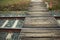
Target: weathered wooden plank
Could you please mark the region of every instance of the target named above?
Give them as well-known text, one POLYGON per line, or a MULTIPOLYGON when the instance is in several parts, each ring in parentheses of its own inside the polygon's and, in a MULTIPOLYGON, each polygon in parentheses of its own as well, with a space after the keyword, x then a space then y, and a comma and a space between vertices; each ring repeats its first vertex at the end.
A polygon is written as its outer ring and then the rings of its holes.
POLYGON ((38 33, 36 32, 41 33, 54 33, 52 32, 56 33, 60 32, 60 30, 58 28, 57 30, 55 29, 51 30, 53 29, 41 29, 35 28, 37 29, 33 29, 29 28, 31 29, 22 29, 21 32, 24 33, 38 33))
POLYGON ((56 18, 50 17, 27 17, 25 20, 24 27, 32 28, 36 27, 34 28, 46 27, 57 27, 57 23, 55 19, 56 18))
POLYGON ((51 16, 51 13, 47 12, 27 12, 28 15, 26 16, 51 16))
POLYGON ((48 37, 46 38, 50 37, 48 38, 53 37, 60 37, 60 34, 52 33, 20 33, 21 37, 46 37, 44 38, 48 37))
POLYGON ((35 8, 38 9, 43 9, 41 8, 47 9, 47 7, 37 6, 31 6, 27 8, 30 9, 35 8))
POLYGON ((29 9, 29 11, 39 11, 37 12, 42 11, 49 11, 46 9, 35 9, 31 8, 33 9, 29 9))
POLYGON ((20 40, 60 40, 60 38, 23 38, 20 40))
POLYGON ((22 38, 23 37, 60 37, 60 30, 58 28, 57 30, 55 29, 51 30, 53 29, 41 29, 35 28, 37 29, 22 29, 20 34, 22 38))

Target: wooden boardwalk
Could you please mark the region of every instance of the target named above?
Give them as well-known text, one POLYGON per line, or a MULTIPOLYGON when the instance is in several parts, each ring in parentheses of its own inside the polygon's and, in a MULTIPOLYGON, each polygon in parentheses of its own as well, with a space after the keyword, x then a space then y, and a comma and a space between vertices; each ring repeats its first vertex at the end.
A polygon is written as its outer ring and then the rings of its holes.
POLYGON ((59 27, 57 22, 55 18, 51 15, 51 11, 50 13, 47 7, 47 4, 44 4, 46 3, 41 0, 39 0, 35 1, 37 0, 32 0, 30 4, 31 7, 28 7, 28 12, 27 12, 24 14, 23 12, 21 15, 19 11, 16 15, 16 11, 15 13, 8 14, 8 13, 2 16, 2 14, 0 14, 1 15, 0 18, 0 40, 60 40, 60 27, 59 27), (3 21, 3 19, 4 19, 4 20, 3 21))
POLYGON ((59 28, 58 27, 58 25, 55 18, 53 17, 49 11, 48 12, 47 5, 46 6, 45 2, 40 2, 37 0, 39 2, 31 2, 30 6, 31 5, 31 7, 29 7, 27 14, 29 15, 25 18, 25 20, 23 28, 28 28, 26 29, 22 29, 20 34, 21 36, 20 35, 21 39, 22 40, 60 40, 59 37, 60 39, 60 33, 59 35, 60 31, 60 30, 57 30, 53 28, 59 28), (52 27, 53 29, 51 30, 52 27), (40 28, 40 29, 39 30, 39 28, 40 28), (42 29, 41 30, 41 28, 42 28, 42 29), (44 29, 45 28, 47 29, 44 29))

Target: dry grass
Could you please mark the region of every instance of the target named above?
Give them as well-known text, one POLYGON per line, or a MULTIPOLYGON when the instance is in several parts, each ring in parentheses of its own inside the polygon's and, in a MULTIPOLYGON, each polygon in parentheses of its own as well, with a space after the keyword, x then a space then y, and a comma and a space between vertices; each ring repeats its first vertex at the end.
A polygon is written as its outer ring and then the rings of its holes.
POLYGON ((0 11, 18 11, 23 10, 27 10, 28 6, 29 6, 30 0, 4 0, 6 1, 2 0, 3 1, 0 0, 0 11))

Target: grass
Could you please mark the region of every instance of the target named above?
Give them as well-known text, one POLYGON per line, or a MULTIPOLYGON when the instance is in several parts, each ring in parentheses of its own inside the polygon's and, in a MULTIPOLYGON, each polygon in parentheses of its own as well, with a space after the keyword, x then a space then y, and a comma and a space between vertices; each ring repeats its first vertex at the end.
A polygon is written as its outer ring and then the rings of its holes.
POLYGON ((29 5, 30 1, 31 0, 0 0, 0 11, 15 11, 26 10, 29 5))
POLYGON ((0 0, 0 5, 5 5, 14 4, 24 2, 29 2, 29 0, 0 0))

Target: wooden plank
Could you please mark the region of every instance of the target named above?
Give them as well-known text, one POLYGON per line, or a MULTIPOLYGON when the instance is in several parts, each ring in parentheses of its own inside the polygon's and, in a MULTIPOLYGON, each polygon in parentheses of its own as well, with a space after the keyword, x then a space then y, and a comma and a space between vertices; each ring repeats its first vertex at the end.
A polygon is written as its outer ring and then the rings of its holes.
POLYGON ((26 16, 51 16, 51 13, 47 12, 30 12, 26 13, 29 15, 26 16))
POLYGON ((20 40, 60 40, 60 38, 23 38, 20 40))
POLYGON ((54 30, 50 29, 41 29, 35 28, 37 29, 33 29, 29 28, 31 29, 21 29, 21 32, 24 33, 38 33, 36 32, 41 33, 52 33, 52 32, 56 33, 60 32, 60 30, 52 29, 54 30))
POLYGON ((30 28, 34 28, 35 26, 35 28, 46 27, 57 27, 58 26, 56 21, 55 18, 51 17, 28 17, 25 19, 24 28, 26 27, 30 28))
POLYGON ((50 37, 48 38, 53 37, 60 37, 60 34, 52 33, 20 33, 21 37, 34 37, 32 38, 36 37, 39 38, 37 37, 42 38, 44 37, 46 38, 50 37))

